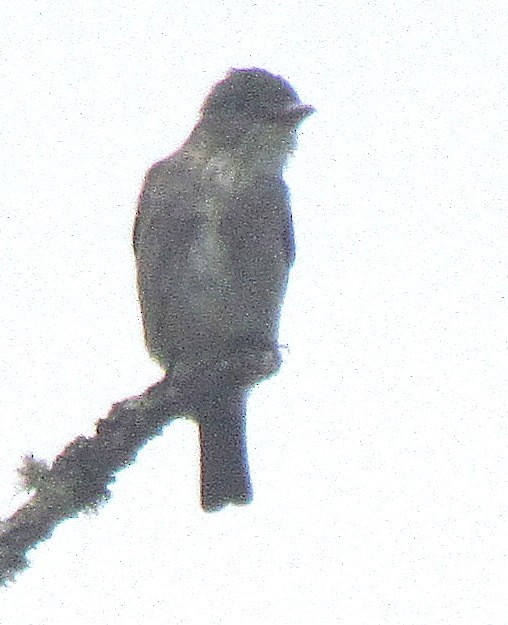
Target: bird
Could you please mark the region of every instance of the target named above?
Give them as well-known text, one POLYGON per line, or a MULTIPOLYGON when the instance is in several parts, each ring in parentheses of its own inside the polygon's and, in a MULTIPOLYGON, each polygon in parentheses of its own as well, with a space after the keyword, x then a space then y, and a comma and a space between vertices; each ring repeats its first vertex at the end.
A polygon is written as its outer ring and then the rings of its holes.
POLYGON ((256 382, 273 374, 280 366, 278 335, 281 310, 295 251, 293 227, 288 189, 282 173, 295 146, 298 125, 315 110, 302 102, 286 79, 259 68, 232 69, 210 91, 201 107, 198 121, 185 142, 176 152, 154 164, 147 172, 139 197, 133 232, 138 291, 146 346, 151 357, 160 365, 168 379, 190 380, 193 376, 210 374, 202 393, 196 398, 193 416, 199 425, 202 508, 206 511, 220 510, 227 504, 249 504, 253 496, 248 463, 246 437, 246 403, 249 390, 256 382))

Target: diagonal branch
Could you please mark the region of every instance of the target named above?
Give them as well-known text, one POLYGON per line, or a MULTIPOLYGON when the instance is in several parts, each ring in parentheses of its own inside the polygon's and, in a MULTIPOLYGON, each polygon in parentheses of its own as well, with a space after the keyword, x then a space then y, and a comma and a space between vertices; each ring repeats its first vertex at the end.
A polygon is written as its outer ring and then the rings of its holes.
POLYGON ((221 389, 247 388, 275 373, 280 364, 279 353, 273 352, 237 355, 215 364, 201 363, 190 372, 174 372, 171 378, 166 377, 139 396, 127 399, 113 405, 107 417, 98 421, 95 435, 91 437, 80 436, 70 443, 49 467, 44 462, 28 457, 20 471, 27 490, 35 492, 28 501, 0 526, 0 585, 13 580, 16 574, 29 566, 26 554, 41 541, 49 538, 57 525, 65 519, 75 517, 82 511, 96 507, 110 497, 108 485, 114 482, 116 472, 134 462, 138 451, 152 438, 162 433, 163 428, 178 416, 194 414, 200 401, 211 394, 221 393, 221 389))

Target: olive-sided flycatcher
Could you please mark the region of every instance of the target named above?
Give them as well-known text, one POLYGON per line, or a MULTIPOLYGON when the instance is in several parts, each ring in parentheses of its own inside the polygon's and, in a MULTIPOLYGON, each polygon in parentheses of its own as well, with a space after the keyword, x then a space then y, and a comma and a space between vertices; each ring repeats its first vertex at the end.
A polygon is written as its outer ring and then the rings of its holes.
MULTIPOLYGON (((134 248, 137 265, 137 276, 146 345, 151 356, 160 364, 169 379, 176 375, 192 377, 193 371, 214 370, 223 363, 242 360, 261 363, 271 359, 278 365, 280 361, 277 342, 279 319, 290 267, 294 259, 294 242, 288 192, 282 176, 285 164, 295 145, 297 127, 314 109, 301 103, 297 95, 285 80, 263 69, 232 69, 223 80, 215 85, 202 106, 200 119, 181 149, 156 164, 148 171, 140 197, 134 231, 134 248)), ((199 423, 201 450, 201 500, 204 510, 216 510, 228 503, 248 503, 252 497, 245 442, 245 407, 248 388, 256 377, 254 371, 251 382, 225 385, 218 380, 197 403, 194 416, 199 423)))

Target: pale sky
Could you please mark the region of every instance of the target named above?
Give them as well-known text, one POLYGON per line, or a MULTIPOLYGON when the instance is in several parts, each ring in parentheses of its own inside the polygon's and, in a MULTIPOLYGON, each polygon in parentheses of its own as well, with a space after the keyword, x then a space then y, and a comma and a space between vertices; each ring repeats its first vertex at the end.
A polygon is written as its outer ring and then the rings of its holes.
POLYGON ((505 1, 289 2, 124 2, 19 0, 0 7, 1 98, 0 325, 0 412, 3 423, 0 471, 0 516, 9 516, 24 499, 15 470, 28 451, 50 462, 76 435, 89 435, 114 402, 141 392, 161 375, 143 347, 130 238, 137 196, 146 168, 179 147, 194 124, 204 95, 232 67, 261 67, 287 78, 317 113, 301 126, 299 147, 285 174, 291 189, 298 255, 283 313, 281 343, 288 345, 280 374, 252 391, 248 408, 248 444, 255 498, 252 505, 205 515, 199 506, 198 435, 191 421, 177 421, 143 449, 134 465, 118 475, 111 500, 96 513, 61 523, 52 537, 30 553, 31 568, 0 594, 0 623, 7 625, 122 624, 181 625, 505 625, 508 621, 508 175, 507 5, 505 1))

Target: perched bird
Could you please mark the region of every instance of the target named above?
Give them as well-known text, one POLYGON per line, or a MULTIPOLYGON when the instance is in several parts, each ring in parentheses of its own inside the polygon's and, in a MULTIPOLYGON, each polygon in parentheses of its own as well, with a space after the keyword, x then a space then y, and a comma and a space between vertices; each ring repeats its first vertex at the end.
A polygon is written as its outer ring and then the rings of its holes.
POLYGON ((297 125, 314 110, 301 102, 287 81, 262 69, 232 69, 222 81, 215 85, 203 104, 199 120, 180 150, 150 167, 141 190, 134 230, 134 243, 138 286, 146 345, 151 356, 159 363, 169 377, 192 378, 197 372, 210 371, 211 378, 201 397, 196 397, 195 415, 200 427, 201 458, 201 500, 204 510, 216 510, 228 503, 247 503, 253 498, 246 453, 245 426, 246 399, 249 386, 278 369, 280 360, 277 342, 280 311, 294 254, 293 231, 288 192, 281 173, 295 145, 297 125), (233 368, 228 377, 216 372, 233 368), (235 382, 234 367, 243 372, 235 382))

